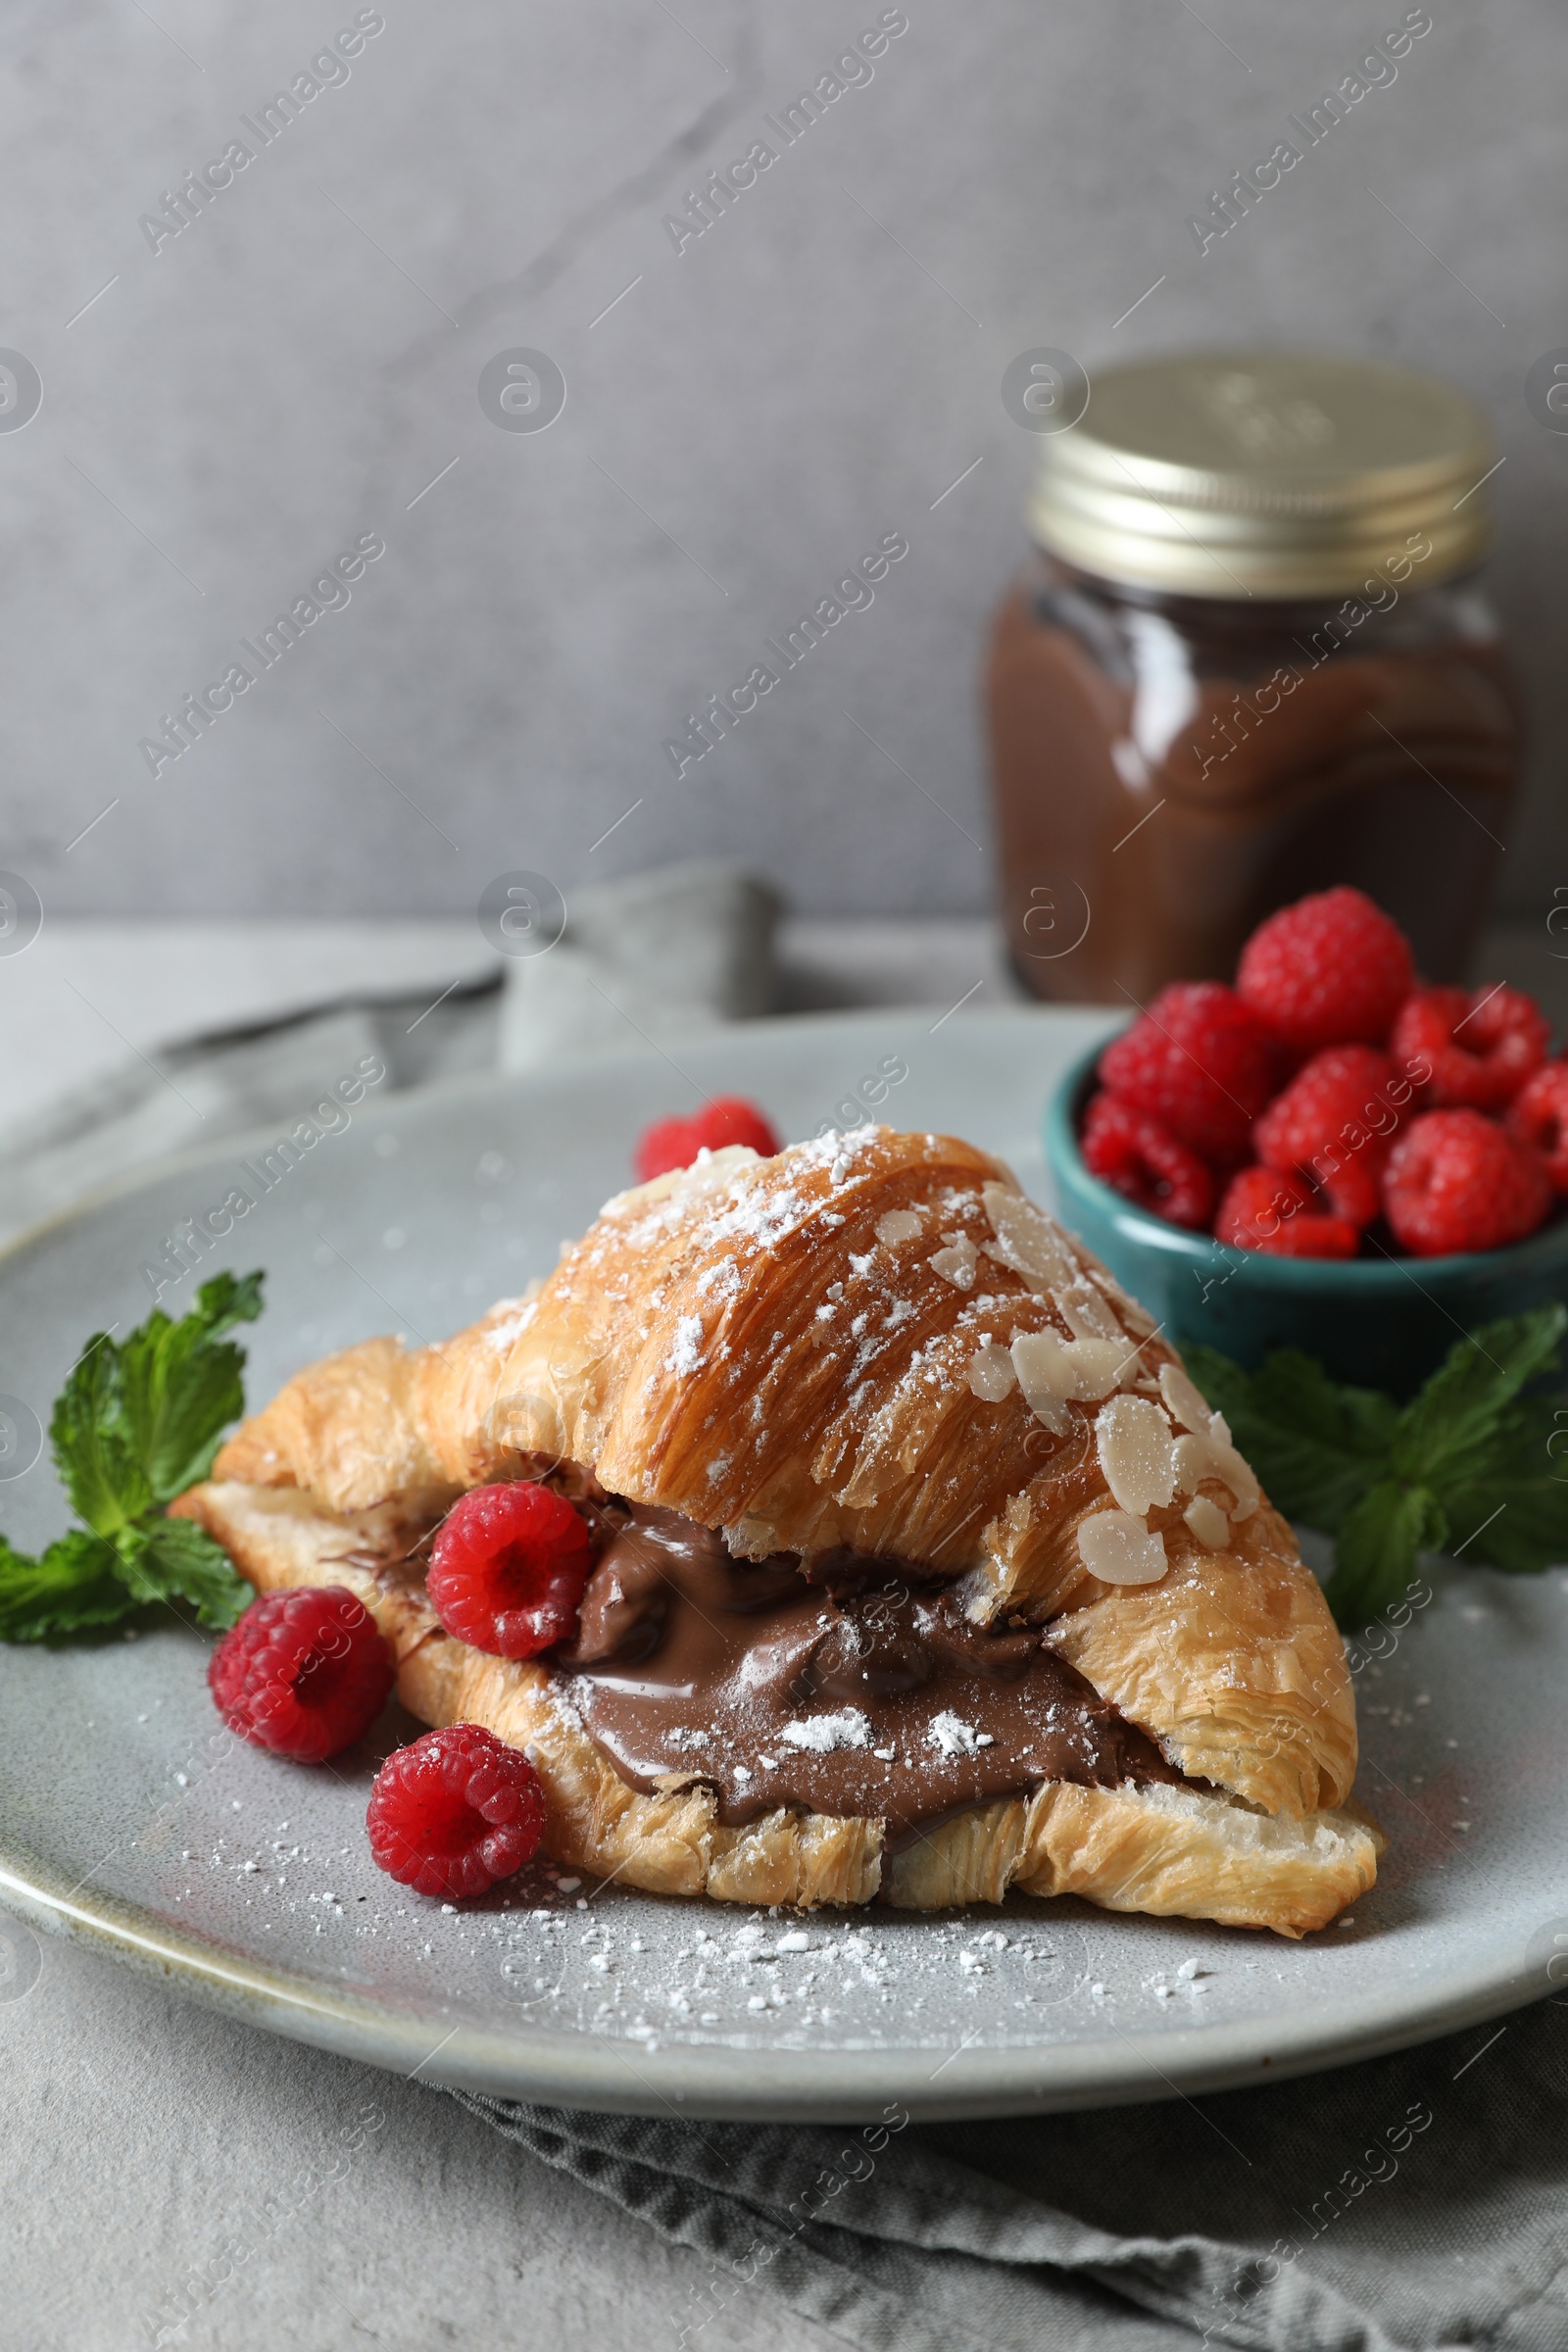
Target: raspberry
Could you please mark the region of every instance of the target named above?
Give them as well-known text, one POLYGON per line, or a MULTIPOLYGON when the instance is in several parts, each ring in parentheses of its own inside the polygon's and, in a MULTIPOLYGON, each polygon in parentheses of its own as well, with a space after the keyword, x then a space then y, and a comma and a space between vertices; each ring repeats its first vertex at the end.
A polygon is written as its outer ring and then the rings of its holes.
POLYGON ((428 1596, 446 1630, 474 1648, 506 1657, 530 1658, 572 1632, 592 1560, 587 1524, 568 1500, 542 1485, 519 1481, 473 1489, 455 1504, 435 1537, 427 1578, 428 1596))
POLYGON ((1406 1103, 1412 1091, 1407 1081, 1395 1083, 1395 1068, 1387 1055, 1366 1045, 1329 1047, 1312 1057, 1260 1116, 1252 1131, 1252 1145, 1261 1163, 1274 1170, 1298 1170, 1320 1185, 1337 1214, 1363 1228, 1379 1214, 1378 1177, 1391 1147, 1399 1113, 1389 1088, 1406 1103))
POLYGON ((545 1802, 538 1773, 525 1755, 477 1725, 460 1724, 429 1732, 388 1757, 376 1777, 366 1816, 373 1861, 393 1878, 423 1895, 452 1898, 478 1895, 521 1867, 537 1851, 545 1822, 545 1802))
POLYGON ((335 1586, 273 1591, 254 1601, 219 1644, 210 1661, 208 1678, 213 1696, 228 1727, 254 1744, 301 1762, 321 1762, 349 1746, 370 1727, 387 1699, 395 1677, 391 1652, 374 1620, 349 1589, 335 1586))
POLYGON ((1228 1187, 1213 1224, 1216 1238, 1233 1247, 1287 1257, 1352 1258, 1359 1240, 1354 1226, 1344 1217, 1323 1215, 1317 1209, 1315 1197, 1301 1178, 1293 1172, 1248 1166, 1237 1173, 1228 1187))
POLYGON ((1330 1045, 1356 1042, 1381 1045, 1414 979, 1409 944, 1394 921, 1356 889, 1340 887, 1303 899, 1266 918, 1244 947, 1237 973, 1237 992, 1302 1057, 1330 1045))
POLYGON ((1397 1241, 1411 1253, 1423 1256, 1491 1250, 1524 1239, 1544 1222, 1552 1200, 1551 1181, 1539 1157, 1473 1107, 1430 1110, 1416 1118, 1393 1150, 1383 1179, 1385 1212, 1397 1241))
POLYGON ((1085 1163, 1095 1175, 1142 1207, 1178 1225, 1196 1230, 1206 1230, 1214 1201, 1213 1176, 1203 1161, 1155 1118, 1139 1110, 1116 1095, 1102 1091, 1089 1104, 1080 1141, 1085 1163))
POLYGON ((1516 1142, 1533 1149, 1543 1160, 1555 1191, 1568 1195, 1568 1065, 1560 1061, 1545 1064, 1527 1079, 1507 1111, 1506 1129, 1516 1142))
POLYGON ((1098 1070, 1102 1084, 1133 1106, 1158 1119, 1178 1139, 1206 1159, 1223 1164, 1245 1157, 1251 1121, 1269 1101, 1277 1074, 1277 1046, 1262 1022, 1229 988, 1215 982, 1174 983, 1102 1054, 1098 1070))
POLYGON ((778 1153, 782 1143, 767 1119, 755 1105, 742 1098, 722 1097, 709 1101, 691 1117, 672 1116, 650 1125, 639 1139, 635 1154, 635 1170, 639 1182, 647 1182, 659 1174, 692 1165, 704 1148, 714 1151, 733 1145, 748 1145, 765 1158, 778 1153))
POLYGON ((1399 1010, 1391 1041, 1391 1054, 1411 1073, 1421 1061, 1430 1065, 1431 1077, 1424 1084, 1424 1100, 1434 1106, 1467 1106, 1486 1111, 1501 1111, 1544 1060, 1550 1042, 1550 1025, 1531 997, 1502 986, 1470 994, 1450 986, 1414 991, 1399 1010))

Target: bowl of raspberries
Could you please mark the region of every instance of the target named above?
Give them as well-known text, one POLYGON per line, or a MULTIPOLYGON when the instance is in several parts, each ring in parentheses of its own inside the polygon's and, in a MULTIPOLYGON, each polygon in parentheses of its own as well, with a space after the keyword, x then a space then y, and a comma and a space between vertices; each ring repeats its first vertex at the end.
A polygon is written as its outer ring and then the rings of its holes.
POLYGON ((1459 1331, 1568 1292, 1568 1060, 1556 1054, 1549 1022, 1532 997, 1499 983, 1470 989, 1424 984, 1399 926, 1360 891, 1339 886, 1271 914, 1244 946, 1233 986, 1202 980, 1169 985, 1121 1033, 1067 1073, 1048 1115, 1047 1152, 1064 1215, 1179 1338, 1203 1341, 1250 1365, 1281 1345, 1304 1348, 1341 1380, 1410 1391, 1439 1363, 1459 1331))

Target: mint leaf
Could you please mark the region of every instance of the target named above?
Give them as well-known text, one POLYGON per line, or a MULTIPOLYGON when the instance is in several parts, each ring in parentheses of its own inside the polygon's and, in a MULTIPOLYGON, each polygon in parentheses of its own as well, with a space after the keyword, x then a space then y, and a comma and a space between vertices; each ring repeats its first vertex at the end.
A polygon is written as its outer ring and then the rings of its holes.
POLYGON ((1557 1364, 1559 1343, 1568 1327, 1568 1306, 1556 1301, 1535 1311, 1491 1323, 1454 1346, 1445 1363, 1401 1415, 1390 1451, 1393 1468, 1412 1480, 1461 1478, 1480 1470, 1501 1428, 1505 1412, 1529 1382, 1557 1364))
POLYGON ((261 1310, 261 1273, 255 1272, 239 1280, 226 1272, 200 1286, 193 1309, 176 1323, 158 1309, 120 1348, 121 1426, 145 1478, 150 1501, 162 1505, 208 1475, 224 1429, 243 1413, 243 1350, 220 1337, 238 1322, 254 1320, 261 1310))
POLYGON ((1340 1523, 1336 1546, 1336 1568, 1324 1592, 1337 1622, 1343 1627, 1360 1626, 1400 1599, 1409 1586, 1418 1551, 1441 1548, 1450 1532, 1444 1509, 1431 1490, 1387 1477, 1370 1488, 1340 1523))
POLYGON ((74 1530, 50 1544, 40 1559, 17 1552, 5 1538, 0 1537, 0 1639, 15 1642, 45 1640, 118 1623, 135 1604, 116 1573, 117 1557, 113 1547, 86 1530, 74 1530))
POLYGON ((1449 1520, 1455 1556, 1466 1562, 1482 1561, 1513 1573, 1531 1573, 1568 1560, 1568 1421, 1547 1397, 1517 1400, 1501 1418, 1483 1459, 1441 1465, 1431 1480, 1449 1520))
POLYGON ((123 1423, 121 1406, 120 1350, 107 1333, 96 1333, 72 1369, 54 1406, 50 1427, 52 1452, 59 1474, 77 1517, 101 1536, 111 1538, 151 1504, 151 1487, 123 1423))
POLYGON ((252 1595, 219 1544, 194 1522, 165 1519, 161 1506, 208 1475, 223 1431, 243 1413, 243 1351, 222 1335, 260 1313, 263 1275, 256 1271, 240 1279, 224 1272, 199 1288, 193 1309, 176 1323, 160 1309, 117 1346, 111 1334, 96 1333, 69 1373, 50 1419, 53 1458, 75 1514, 83 1522, 35 1560, 18 1552, 0 1536, 0 1640, 36 1640, 115 1622, 138 1604, 154 1602, 191 1609, 203 1625, 222 1631, 234 1622, 252 1595))
POLYGON ((224 1550, 203 1527, 184 1519, 155 1518, 122 1532, 118 1542, 118 1571, 125 1587, 138 1602, 188 1603, 203 1626, 220 1631, 227 1630, 256 1595, 238 1575, 224 1550))

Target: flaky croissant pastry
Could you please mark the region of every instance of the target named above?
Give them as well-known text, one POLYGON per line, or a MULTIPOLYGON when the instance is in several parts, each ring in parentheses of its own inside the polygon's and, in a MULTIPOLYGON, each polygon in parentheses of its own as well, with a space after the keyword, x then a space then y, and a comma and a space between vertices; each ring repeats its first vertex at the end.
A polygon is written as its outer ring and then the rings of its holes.
POLYGON ((531 1754, 545 1786, 551 1856, 657 1891, 806 1905, 882 1900, 915 1908, 1070 1891, 1105 1906, 1306 1933, 1372 1885, 1381 1834, 1348 1800, 1357 1758, 1353 1700, 1340 1638, 1291 1535, 1165 1342, 1103 1267, 1023 1196, 1004 1165, 956 1139, 868 1128, 760 1158, 737 1147, 615 1198, 544 1284, 437 1348, 374 1339, 300 1373, 220 1453, 213 1479, 174 1506, 211 1529, 258 1588, 337 1582, 356 1590, 395 1647, 401 1697, 426 1723, 477 1722, 531 1754), (423 1589, 419 1541, 465 1489, 520 1476, 549 1479, 580 1503, 600 1545, 574 1641, 526 1662, 477 1651, 444 1632, 423 1589))

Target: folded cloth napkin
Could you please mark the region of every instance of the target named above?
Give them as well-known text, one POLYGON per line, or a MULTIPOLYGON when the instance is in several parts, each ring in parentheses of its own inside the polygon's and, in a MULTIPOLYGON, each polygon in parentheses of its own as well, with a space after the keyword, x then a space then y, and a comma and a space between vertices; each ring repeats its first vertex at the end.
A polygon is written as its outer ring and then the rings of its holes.
POLYGON ((544 954, 514 955, 506 935, 493 977, 458 984, 440 996, 378 996, 174 1042, 152 1056, 136 1052, 118 1068, 74 1089, 0 1135, 0 1238, 67 1207, 85 1193, 161 1159, 270 1125, 290 1126, 367 1055, 380 1059, 387 1091, 495 1067, 522 1069, 769 1011, 778 991, 773 947, 780 902, 764 884, 722 865, 683 865, 576 893, 560 939, 544 954))
POLYGON ((681 2345, 721 2352, 736 2297, 762 2291, 867 2352, 1177 2351, 1197 2340, 1282 2352, 1557 2352, 1568 2346, 1568 1999, 1549 1998, 1508 2020, 1394 2056, 1270 2087, 1059 2117, 902 2129, 897 2109, 878 2127, 790 2128, 598 2116, 450 2092, 500 2132, 705 2259, 681 2345))
POLYGON ((504 1069, 535 1068, 597 1048, 613 1050, 769 1011, 775 994, 774 938, 781 908, 777 895, 761 882, 724 865, 693 862, 622 879, 577 894, 559 913, 564 929, 531 924, 506 945, 510 957, 502 1009, 498 1059, 504 1069))

